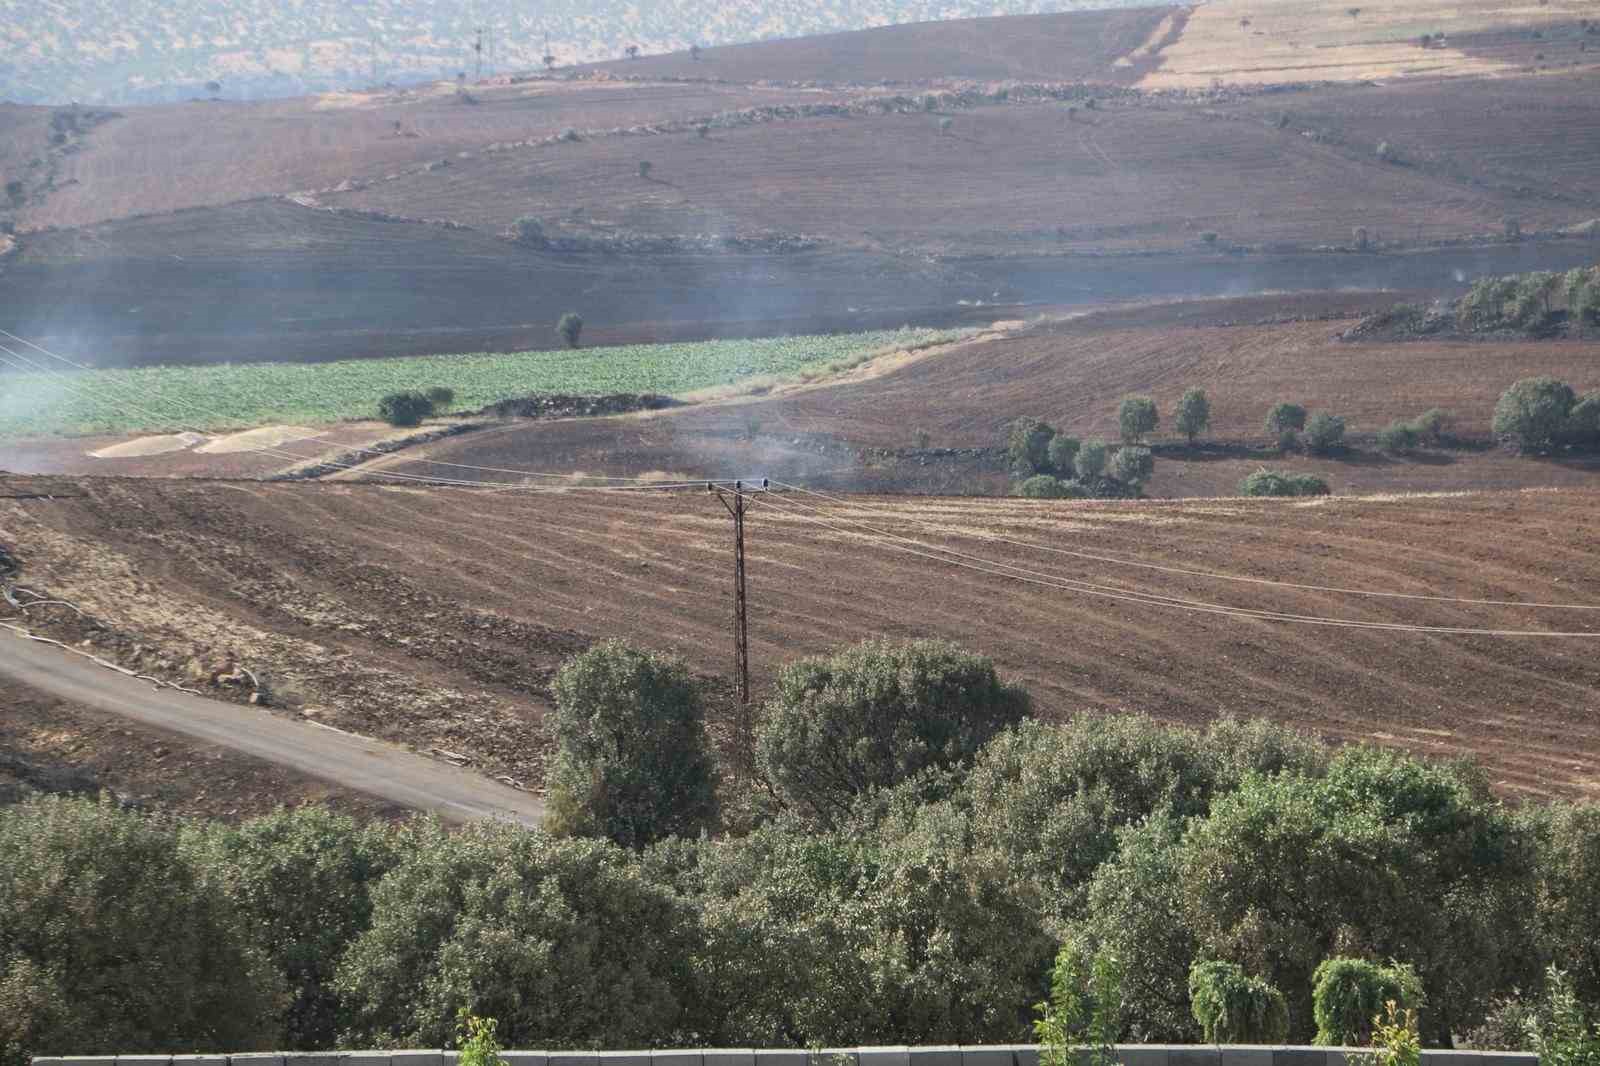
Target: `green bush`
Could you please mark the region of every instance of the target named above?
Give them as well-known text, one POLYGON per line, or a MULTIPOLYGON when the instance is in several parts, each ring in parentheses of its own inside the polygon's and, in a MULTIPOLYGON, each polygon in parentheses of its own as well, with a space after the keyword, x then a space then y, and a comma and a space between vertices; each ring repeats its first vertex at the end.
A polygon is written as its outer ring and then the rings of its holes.
POLYGON ((416 391, 403 391, 386 395, 379 400, 378 413, 380 419, 395 427, 413 427, 419 425, 427 417, 434 413, 433 405, 423 393, 416 391))
POLYGON ((558 321, 556 328, 558 335, 562 338, 569 348, 575 349, 579 347, 581 334, 584 324, 583 320, 577 313, 570 311, 563 314, 558 321))
POLYGON ((1114 1048, 1124 1026, 1123 965, 1120 959, 1106 952, 1095 952, 1081 942, 1067 941, 1058 953, 1050 974, 1050 997, 1036 1006, 1035 1035, 1039 1045, 1041 1066, 1078 1066, 1077 1048, 1088 1049, 1084 1060, 1092 1066, 1112 1066, 1116 1061, 1114 1048))
POLYGON ((460 1010, 498 1019, 497 1037, 509 1046, 640 1047, 671 1043, 679 1034, 688 972, 696 941, 692 908, 667 888, 646 882, 630 853, 604 840, 560 840, 507 823, 480 821, 450 833, 435 824, 419 828, 402 861, 372 892, 372 922, 338 963, 336 985, 351 1019, 340 1046, 444 1047, 449 1045, 460 1010))
POLYGON ((233 827, 218 824, 192 827, 185 833, 184 849, 211 886, 229 899, 252 927, 291 994, 282 1029, 289 1045, 303 1050, 333 1048, 344 1021, 339 1000, 332 988, 334 965, 347 946, 370 924, 372 887, 398 862, 405 834, 378 824, 363 826, 317 806, 280 810, 233 827))
POLYGON ((1196 962, 1189 972, 1189 988, 1192 1013, 1207 1043, 1224 1044, 1282 1044, 1287 1036, 1289 1019, 1283 994, 1267 982, 1247 975, 1239 965, 1222 961, 1196 962))
POLYGON ((1049 457, 1049 448, 1056 433, 1049 424, 1032 417, 1022 417, 1012 422, 1008 437, 1008 459, 1012 470, 1024 477, 1037 473, 1049 473, 1053 470, 1049 457))
POLYGON ((1392 1001, 1402 1010, 1417 1010, 1423 1005, 1423 989, 1411 966, 1392 963, 1387 965, 1360 958, 1334 957, 1323 961, 1313 973, 1312 1005, 1317 1029, 1314 1043, 1330 1046, 1364 1046, 1372 1040, 1374 1019, 1383 1014, 1385 1004, 1392 1001))
POLYGON ((1563 438, 1566 442, 1582 447, 1592 447, 1600 445, 1600 392, 1587 394, 1577 401, 1570 410, 1563 438))
POLYGON ((1240 484, 1240 494, 1244 496, 1261 497, 1287 497, 1328 495, 1330 490, 1326 482, 1317 476, 1308 474, 1285 474, 1262 468, 1245 477, 1240 484))
POLYGON ((1563 971, 1581 1001, 1600 1006, 1600 954, 1593 949, 1600 944, 1600 803, 1558 803, 1545 807, 1529 807, 1530 830, 1540 840, 1540 856, 1536 874, 1537 922, 1542 955, 1563 971))
POLYGON ((1395 420, 1377 434, 1377 442, 1382 450, 1393 453, 1403 453, 1412 451, 1420 444, 1421 434, 1414 422, 1395 420))
POLYGON ((1549 449, 1561 438, 1568 428, 1568 418, 1576 402, 1576 396, 1568 385, 1549 377, 1535 377, 1518 380, 1502 394, 1494 409, 1492 428, 1497 435, 1514 439, 1524 450, 1537 451, 1549 449))
POLYGON ((1546 974, 1547 1001, 1538 1023, 1530 1027, 1529 1042, 1541 1066, 1600 1066, 1600 1019, 1591 1021, 1566 974, 1552 963, 1546 974))
POLYGON ((425 390, 424 394, 434 412, 442 412, 447 410, 455 404, 455 393, 453 389, 443 386, 434 386, 425 390))
POLYGON ((1208 428, 1210 419, 1210 406, 1206 393, 1201 388, 1190 388, 1184 392, 1176 407, 1174 421, 1175 427, 1187 437, 1189 444, 1193 446, 1197 436, 1208 428))
POLYGON ((1305 429, 1307 442, 1309 450, 1317 454, 1326 454, 1342 447, 1346 427, 1343 417, 1319 412, 1307 421, 1305 429))
POLYGON ((1016 494, 1026 498, 1043 499, 1056 499, 1067 498, 1072 495, 1066 483, 1048 474, 1039 474, 1024 480, 1017 488, 1016 494))
POLYGON ((1081 445, 1080 439, 1056 433, 1049 442, 1047 457, 1051 470, 1059 477, 1067 478, 1072 476, 1075 469, 1074 462, 1081 445))
POLYGON ((1306 423, 1306 410, 1302 405, 1286 402, 1280 402, 1272 407, 1267 416, 1265 423, 1266 430, 1274 436, 1280 448, 1287 450, 1295 444, 1298 432, 1304 428, 1306 423))
POLYGON ((1024 719, 1030 707, 1025 690, 1001 681, 989 659, 940 641, 867 641, 827 657, 800 659, 781 670, 758 731, 757 758, 767 779, 790 808, 823 825, 835 825, 849 810, 858 795, 870 789, 889 787, 931 767, 967 765, 981 746, 999 731, 1024 719))
POLYGON ((1149 448, 1125 445, 1115 453, 1112 468, 1113 477, 1131 486, 1143 486, 1154 474, 1154 456, 1149 448))
POLYGON ((1074 458, 1074 467, 1079 479, 1087 482, 1101 477, 1105 472, 1110 454, 1109 446, 1102 440, 1090 440, 1084 442, 1074 458))
POLYGON ((246 922, 222 894, 207 890, 196 864, 180 845, 176 825, 163 819, 124 811, 108 802, 45 797, 0 809, 0 1055, 8 1064, 38 1055, 227 1051, 270 1046, 278 1039, 277 1019, 284 1005, 283 987, 259 949, 246 922))
POLYGON ((546 777, 549 800, 548 827, 557 835, 603 836, 625 847, 639 847, 670 835, 694 835, 711 823, 716 813, 715 780, 699 690, 681 661, 639 650, 616 640, 604 642, 566 662, 554 682, 555 707, 550 726, 556 751, 546 777))
POLYGON ((547 245, 548 241, 543 223, 540 219, 532 216, 523 216, 516 219, 512 228, 513 239, 518 243, 534 247, 543 247, 547 245))
POLYGON ((1154 431, 1159 425, 1159 411, 1154 401, 1146 396, 1134 396, 1123 399, 1119 409, 1119 426, 1123 442, 1130 444, 1138 443, 1148 434, 1154 431))

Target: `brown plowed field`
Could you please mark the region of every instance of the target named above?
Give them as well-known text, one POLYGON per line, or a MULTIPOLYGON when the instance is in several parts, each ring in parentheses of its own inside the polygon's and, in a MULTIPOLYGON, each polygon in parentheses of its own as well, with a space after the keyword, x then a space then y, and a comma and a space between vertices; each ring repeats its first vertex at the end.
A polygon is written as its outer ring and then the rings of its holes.
MULTIPOLYGON (((702 117, 722 111, 814 99, 816 93, 732 85, 539 82, 515 86, 471 86, 477 104, 462 104, 450 86, 370 94, 347 93, 280 101, 195 103, 122 108, 122 115, 87 134, 81 150, 64 160, 55 193, 18 213, 22 227, 77 226, 112 219, 331 187, 350 179, 376 179, 410 166, 457 158, 493 143, 552 137, 569 128, 586 131, 702 117)), ((19 116, 42 128, 50 108, 0 108, 0 115, 19 116)), ((25 146, 27 129, 20 129, 13 140, 25 146)))
POLYGON ((1232 494, 1242 477, 1262 465, 1286 465, 1320 474, 1338 492, 1448 491, 1594 484, 1600 458, 1535 459, 1513 456, 1490 446, 1490 419, 1497 396, 1517 378, 1549 374, 1584 392, 1600 388, 1600 345, 1587 341, 1347 343, 1335 338, 1353 318, 1244 325, 1274 312, 1308 318, 1352 313, 1394 302, 1395 294, 1325 294, 1167 304, 1040 324, 1014 337, 971 343, 831 384, 736 403, 684 408, 637 417, 508 426, 396 456, 381 469, 411 475, 515 480, 513 475, 434 466, 420 459, 477 466, 640 476, 662 471, 685 476, 775 476, 856 489, 1000 493, 1007 487, 1002 455, 942 454, 936 449, 997 449, 1012 419, 1037 416, 1076 436, 1117 439, 1117 405, 1128 394, 1151 394, 1167 421, 1154 439, 1175 445, 1170 412, 1183 390, 1204 387, 1211 402, 1212 426, 1206 438, 1226 446, 1163 447, 1150 495, 1178 497, 1232 494), (1279 400, 1344 416, 1355 450, 1340 459, 1283 458, 1266 449, 1265 414, 1279 400), (1392 458, 1374 451, 1373 435, 1394 419, 1413 417, 1435 406, 1452 412, 1467 447, 1392 458))
MULTIPOLYGON (((1374 631, 1232 617, 1089 596, 1051 586, 1059 577, 1237 607, 1373 622, 1600 633, 1595 612, 1378 599, 1155 572, 1054 554, 996 539, 1280 581, 1425 595, 1600 604, 1600 548, 1592 520, 1600 494, 1550 492, 1360 499, 1060 504, 1012 500, 854 498, 835 503, 794 495, 757 501, 749 525, 752 656, 760 686, 784 660, 869 636, 948 636, 990 655, 1029 687, 1047 718, 1086 708, 1148 712, 1167 721, 1200 722, 1222 713, 1269 716, 1343 740, 1374 739, 1433 755, 1477 755, 1505 790, 1536 794, 1600 793, 1600 667, 1590 640, 1374 631), (850 522, 966 553, 968 567, 905 553, 850 522)), ((726 676, 731 545, 727 514, 702 492, 532 495, 355 485, 285 485, 82 481, 83 498, 0 502, 0 536, 17 551, 28 584, 72 599, 143 647, 144 661, 228 650, 270 679, 282 702, 348 728, 465 754, 483 769, 536 781, 542 770, 545 684, 559 658, 595 638, 620 635, 685 656, 696 671, 726 676)))
MULTIPOLYGON (((543 218, 552 233, 800 233, 851 245, 940 251, 1109 250, 1196 248, 1207 231, 1224 245, 1345 245, 1358 224, 1374 239, 1424 241, 1499 230, 1505 216, 1520 215, 1527 230, 1550 228, 1599 214, 1591 205, 1524 199, 1301 137, 1298 130, 1191 105, 1105 103, 1095 113, 1042 104, 983 107, 942 116, 920 113, 800 120, 649 138, 611 138, 479 156, 451 167, 324 198, 327 203, 414 217, 447 218, 490 232, 504 231, 522 214, 543 218), (648 180, 637 174, 641 159, 654 167, 648 180), (948 135, 938 131, 941 116, 952 121, 948 135)), ((1570 152, 1593 158, 1593 144, 1580 138, 1570 152)), ((1546 138, 1567 120, 1550 114, 1543 125, 1546 138)), ((1592 101, 1583 120, 1600 115, 1592 101)))
POLYGON ((698 61, 683 52, 594 65, 590 67, 632 77, 710 78, 728 81, 927 82, 964 79, 985 80, 1128 82, 1150 69, 1159 53, 1154 47, 1139 65, 1116 61, 1142 49, 1161 28, 1158 42, 1178 33, 1188 13, 1186 8, 1156 6, 1121 10, 1072 12, 921 23, 704 49, 698 61))

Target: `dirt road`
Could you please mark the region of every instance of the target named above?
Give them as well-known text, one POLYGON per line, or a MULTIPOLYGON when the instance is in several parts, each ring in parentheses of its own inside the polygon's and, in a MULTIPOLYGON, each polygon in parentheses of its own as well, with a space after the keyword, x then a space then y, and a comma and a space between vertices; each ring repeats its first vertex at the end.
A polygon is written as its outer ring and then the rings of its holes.
POLYGON ((544 803, 529 794, 407 752, 389 744, 326 728, 277 718, 251 708, 196 697, 124 677, 53 647, 0 632, 0 672, 51 694, 210 743, 221 745, 394 803, 435 813, 450 823, 497 817, 536 825, 544 814, 544 803))

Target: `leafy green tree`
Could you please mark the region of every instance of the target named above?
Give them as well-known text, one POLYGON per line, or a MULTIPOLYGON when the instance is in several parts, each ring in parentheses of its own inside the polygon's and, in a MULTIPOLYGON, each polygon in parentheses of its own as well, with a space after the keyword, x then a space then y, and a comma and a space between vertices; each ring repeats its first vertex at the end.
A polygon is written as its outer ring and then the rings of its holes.
POLYGON ((185 833, 184 848, 211 887, 230 898, 249 923, 292 995, 282 1025, 289 1046, 306 1050, 334 1047, 343 1020, 339 1000, 332 987, 334 967, 343 950, 370 924, 372 888, 398 861, 405 833, 379 824, 364 826, 318 806, 279 810, 232 827, 216 824, 191 826, 185 833))
POLYGON ((1124 443, 1133 444, 1139 443, 1147 435, 1155 430, 1159 424, 1159 411, 1154 401, 1147 396, 1133 396, 1123 399, 1119 409, 1119 424, 1121 436, 1124 443))
POLYGON ((1316 1027, 1315 1044, 1331 1046, 1365 1046, 1372 1040, 1374 1020, 1383 1014, 1385 1003, 1393 1002, 1400 1010, 1419 1010, 1424 1004, 1424 989, 1414 970, 1408 965, 1393 963, 1387 965, 1360 958, 1334 957, 1323 961, 1313 973, 1312 1005, 1316 1027))
POLYGON ((1154 458, 1150 448, 1126 445, 1116 451, 1113 463, 1113 475, 1120 481, 1132 486, 1143 486, 1154 474, 1154 458))
POLYGON ((558 840, 511 824, 484 821, 450 833, 436 824, 419 828, 402 861, 372 892, 372 922, 339 961, 335 985, 351 1017, 341 1045, 439 1047, 449 1044, 460 1010, 498 1020, 497 1038, 509 1046, 638 1047, 670 1042, 678 1036, 689 965, 697 941, 692 908, 669 889, 646 881, 631 853, 605 840, 558 840))
POLYGON ((1421 434, 1414 422, 1395 420, 1377 434, 1377 438, 1380 448, 1390 453, 1404 453, 1412 451, 1417 448, 1421 441, 1421 434))
POLYGON ((1267 416, 1265 424, 1266 430, 1274 436, 1280 448, 1286 450, 1293 447, 1297 439, 1298 432, 1305 427, 1307 414, 1303 406, 1287 402, 1280 402, 1272 407, 1267 416))
POLYGON ((1205 953, 1240 963, 1284 990, 1289 1002, 1291 1040, 1304 1041, 1315 1032, 1309 996, 1313 971, 1324 958, 1358 947, 1363 955, 1413 963, 1431 1000, 1424 1032, 1433 1045, 1447 1044, 1452 1032, 1465 1032, 1482 1019, 1493 999, 1537 976, 1531 927, 1533 851, 1479 773, 1460 765, 1429 764, 1383 751, 1355 748, 1336 755, 1321 778, 1247 778, 1239 790, 1221 797, 1184 838, 1185 909, 1205 953))
POLYGON ((558 321, 556 330, 569 348, 574 349, 578 348, 584 323, 582 319, 577 313, 570 311, 563 314, 558 321))
POLYGON ((1190 388, 1184 392, 1176 407, 1174 422, 1177 429, 1186 436, 1191 447, 1195 444, 1196 438, 1208 428, 1210 420, 1210 409, 1208 397, 1204 390, 1199 388, 1190 388))
POLYGON ((1600 804, 1592 803, 1559 803, 1544 807, 1532 807, 1524 813, 1531 834, 1539 840, 1536 896, 1537 920, 1543 955, 1563 971, 1580 1001, 1600 1006, 1600 804))
POLYGON ((1012 470, 1025 477, 1034 473, 1049 473, 1052 469, 1049 457, 1049 448, 1056 431, 1047 423, 1033 417, 1022 417, 1012 423, 1008 438, 1008 458, 1012 470))
POLYGON ((1308 419, 1305 429, 1308 446, 1313 453, 1325 454, 1342 447, 1346 427, 1344 418, 1323 412, 1319 412, 1308 419))
POLYGON ((827 657, 801 659, 781 670, 757 733, 757 757, 765 776, 787 805, 822 825, 834 825, 866 789, 889 787, 927 768, 965 765, 995 733, 1026 718, 1030 702, 1023 688, 1001 681, 990 660, 945 642, 926 640, 902 643, 867 641, 827 657))
POLYGON ((433 405, 426 395, 417 391, 402 391, 386 395, 379 400, 378 413, 380 419, 395 427, 413 427, 419 425, 427 417, 434 413, 433 405))
POLYGON ((0 1008, 0 1050, 14 1061, 25 1055, 105 1054, 129 1052, 229 1051, 270 1046, 277 1038, 276 1019, 285 1002, 280 981, 257 948, 246 922, 220 893, 208 891, 170 821, 121 810, 108 801, 48 798, 31 800, 0 810, 0 1008))
POLYGON ((549 828, 558 835, 602 836, 626 847, 639 847, 670 835, 693 835, 711 823, 716 813, 715 780, 699 691, 681 661, 639 650, 616 640, 601 643, 566 662, 554 683, 556 706, 551 722, 556 751, 548 772, 549 828))
POLYGON ((1050 467, 1058 477, 1069 478, 1074 474, 1074 460, 1081 446, 1080 439, 1057 433, 1049 442, 1047 457, 1050 467))
POLYGON ((1546 975, 1547 1004, 1538 1023, 1530 1027, 1530 1044, 1541 1066, 1600 1066, 1600 1020, 1591 1021, 1566 974, 1552 963, 1546 975))
POLYGON ((1079 1061, 1078 1048, 1087 1050, 1086 1061, 1093 1066, 1108 1066, 1115 1063, 1115 1045, 1124 1029, 1123 962, 1107 951, 1092 951, 1086 944, 1069 940, 1060 950, 1051 971, 1049 999, 1036 1005, 1035 1035, 1039 1043, 1041 1066, 1074 1066, 1079 1061))
POLYGON ((1592 392, 1584 396, 1575 403, 1570 412, 1563 437, 1567 442, 1583 447, 1593 447, 1600 444, 1600 392, 1592 392))
POLYGON ((1243 969, 1235 964, 1221 961, 1196 962, 1189 972, 1189 988, 1192 1013, 1207 1043, 1222 1044, 1281 1044, 1289 1031, 1287 1009, 1282 993, 1266 981, 1248 976, 1243 969))
POLYGON ((425 390, 424 394, 435 412, 441 412, 447 410, 455 404, 455 393, 452 388, 444 386, 434 386, 425 390))
POLYGON ((1577 400, 1569 385, 1549 377, 1533 377, 1518 380, 1501 395, 1494 409, 1492 428, 1497 435, 1513 438, 1524 450, 1537 451, 1549 449, 1559 440, 1567 428, 1569 416, 1577 400))
POLYGON ((1069 492, 1064 483, 1055 477, 1047 474, 1038 474, 1027 479, 1017 486, 1016 493, 1022 497, 1040 499, 1053 499, 1068 498, 1069 492))
POLYGON ((1102 440, 1090 440, 1083 443, 1074 459, 1074 468, 1080 480, 1091 481, 1102 476, 1106 469, 1110 454, 1109 446, 1102 440))

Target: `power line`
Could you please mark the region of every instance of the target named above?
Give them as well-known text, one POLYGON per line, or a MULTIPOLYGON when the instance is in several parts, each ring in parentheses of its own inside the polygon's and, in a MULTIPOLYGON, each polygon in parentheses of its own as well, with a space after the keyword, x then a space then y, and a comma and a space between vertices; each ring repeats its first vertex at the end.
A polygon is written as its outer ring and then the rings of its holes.
MULTIPOLYGON (((1600 605, 1499 600, 1394 592, 1300 583, 1164 565, 1058 547, 985 533, 973 533, 973 538, 1112 565, 1117 565, 1179 575, 1300 590, 1379 598, 1536 609, 1600 610, 1600 605)), ((779 487, 847 506, 857 507, 855 502, 836 496, 773 480, 779 487)), ((934 529, 930 523, 912 518, 906 520, 927 529, 934 529)), ((869 512, 884 515, 890 513, 866 508, 869 512)))

